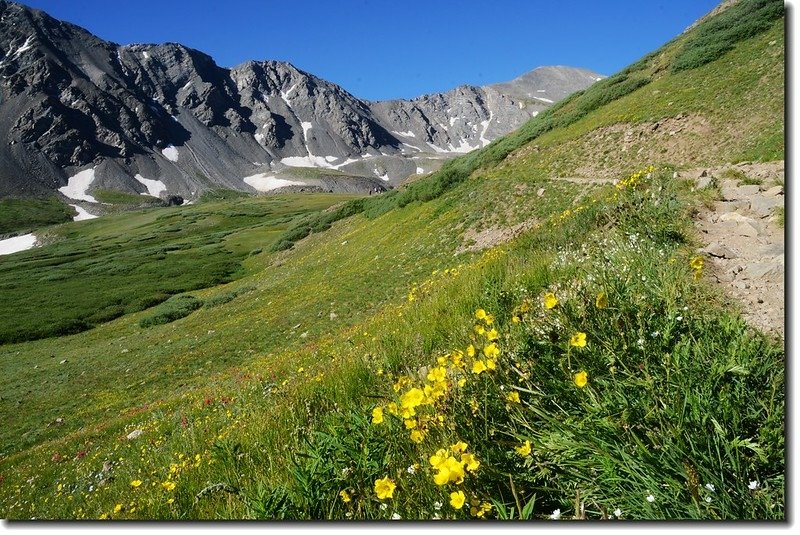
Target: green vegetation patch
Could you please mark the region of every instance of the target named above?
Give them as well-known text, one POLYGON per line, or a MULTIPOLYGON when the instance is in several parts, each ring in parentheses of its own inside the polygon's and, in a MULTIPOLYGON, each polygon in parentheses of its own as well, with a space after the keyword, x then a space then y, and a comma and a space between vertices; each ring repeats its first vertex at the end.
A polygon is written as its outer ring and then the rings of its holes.
POLYGON ((141 327, 150 327, 156 325, 167 324, 187 316, 192 312, 203 306, 203 301, 191 295, 178 295, 171 297, 166 301, 155 307, 152 314, 141 319, 139 323, 141 327))
POLYGON ((10 198, 0 199, 0 236, 7 234, 22 234, 46 226, 71 221, 73 216, 73 209, 62 202, 56 197, 49 197, 45 198, 10 198))
POLYGON ((225 201, 208 202, 195 206, 161 208, 108 216, 59 228, 49 245, 0 259, 0 344, 78 333, 107 321, 154 306, 173 295, 228 282, 243 273, 241 264, 256 244, 267 248, 294 217, 327 207, 351 196, 320 195, 273 198, 242 197, 225 201), (241 235, 246 238, 242 244, 236 239, 241 235))
POLYGON ((672 68, 674 72, 693 69, 715 60, 730 50, 739 42, 754 36, 771 28, 774 21, 784 17, 784 0, 742 0, 723 12, 699 25, 693 37, 688 39, 675 59, 672 68))

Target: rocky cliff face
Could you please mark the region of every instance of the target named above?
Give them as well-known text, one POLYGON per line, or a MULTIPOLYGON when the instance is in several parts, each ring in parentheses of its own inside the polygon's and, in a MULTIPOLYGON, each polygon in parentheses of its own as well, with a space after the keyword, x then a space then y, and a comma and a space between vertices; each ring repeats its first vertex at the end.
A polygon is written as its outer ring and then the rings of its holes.
POLYGON ((448 92, 406 100, 366 102, 339 87, 280 61, 249 62, 231 69, 220 68, 208 55, 178 44, 120 46, 99 39, 79 27, 53 19, 40 11, 0 0, 0 129, 6 136, 0 143, 0 196, 43 194, 57 190, 71 199, 88 201, 92 190, 107 188, 145 194, 195 196, 205 190, 221 187, 249 191, 273 191, 289 181, 282 177, 288 169, 292 172, 291 186, 318 185, 319 169, 305 183, 296 168, 322 168, 334 190, 347 183, 346 176, 360 176, 352 183, 357 190, 386 189, 412 174, 433 171, 445 158, 477 148, 514 129, 558 99, 601 78, 593 72, 563 67, 541 68, 508 83, 482 87, 463 86, 448 92))

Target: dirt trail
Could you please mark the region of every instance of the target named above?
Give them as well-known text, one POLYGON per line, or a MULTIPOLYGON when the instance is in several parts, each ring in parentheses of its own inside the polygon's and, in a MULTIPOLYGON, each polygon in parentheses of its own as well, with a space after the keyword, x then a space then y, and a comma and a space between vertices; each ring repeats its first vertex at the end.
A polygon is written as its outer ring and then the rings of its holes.
POLYGON ((713 208, 701 210, 695 220, 703 246, 697 251, 705 257, 707 276, 740 306, 741 312, 748 323, 762 331, 784 337, 785 308, 784 261, 784 229, 780 223, 784 206, 784 162, 748 163, 683 171, 678 176, 695 179, 698 188, 718 186, 722 199, 713 202, 713 208))

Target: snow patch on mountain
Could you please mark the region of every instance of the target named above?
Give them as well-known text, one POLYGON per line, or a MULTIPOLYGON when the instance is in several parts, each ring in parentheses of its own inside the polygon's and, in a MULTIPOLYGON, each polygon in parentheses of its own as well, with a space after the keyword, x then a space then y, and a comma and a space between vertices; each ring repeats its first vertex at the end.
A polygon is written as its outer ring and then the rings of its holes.
MULTIPOLYGON (((162 181, 158 180, 154 180, 145 178, 140 174, 136 174, 134 178, 143 185, 147 188, 148 192, 147 194, 153 197, 159 197, 161 192, 166 191, 167 187, 162 181)), ((142 195, 146 195, 143 192, 142 195)))
POLYGON ((172 145, 169 145, 161 151, 164 156, 169 160, 173 162, 177 162, 179 157, 177 148, 172 145))
POLYGON ((27 234, 21 236, 0 240, 0 255, 4 255, 11 254, 29 249, 35 246, 37 239, 34 234, 27 234))
POLYGON ((288 186, 303 186, 308 185, 303 182, 286 180, 265 173, 262 173, 242 178, 244 182, 259 191, 264 192, 288 186))
POLYGON ((95 178, 95 168, 91 168, 79 172, 68 179, 68 184, 57 190, 72 200, 80 200, 95 203, 99 202, 92 196, 87 194, 88 189, 95 178))
POLYGON ((73 204, 68 205, 72 207, 77 211, 77 215, 73 217, 73 221, 80 221, 92 219, 99 217, 99 216, 90 213, 81 207, 73 204))

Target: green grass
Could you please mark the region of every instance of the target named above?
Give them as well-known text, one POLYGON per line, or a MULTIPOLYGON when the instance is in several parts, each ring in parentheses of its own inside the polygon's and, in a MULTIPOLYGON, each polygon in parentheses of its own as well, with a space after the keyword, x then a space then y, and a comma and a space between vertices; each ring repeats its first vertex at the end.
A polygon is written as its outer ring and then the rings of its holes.
POLYGON ((121 316, 149 308, 176 294, 228 282, 242 273, 242 261, 257 247, 270 247, 276 236, 295 216, 323 208, 352 196, 309 196, 268 199, 243 197, 223 204, 209 202, 196 206, 143 211, 130 216, 116 215, 56 228, 47 234, 48 246, 0 259, 0 344, 76 333, 121 316))
POLYGON ((11 234, 23 234, 42 227, 72 220, 73 215, 73 209, 60 201, 57 197, 49 197, 45 198, 10 198, 0 199, 0 236, 11 234))

